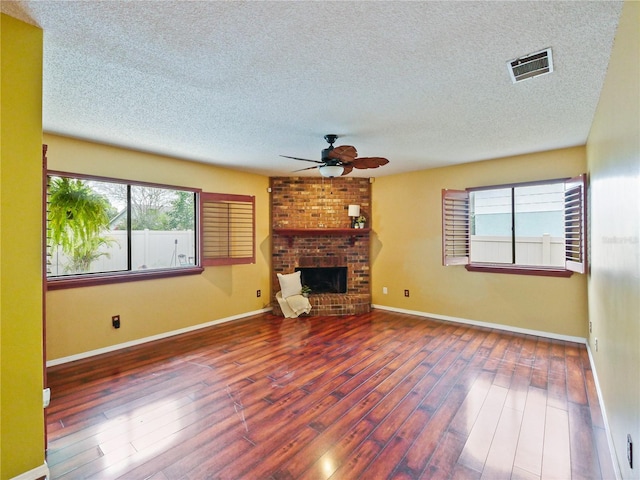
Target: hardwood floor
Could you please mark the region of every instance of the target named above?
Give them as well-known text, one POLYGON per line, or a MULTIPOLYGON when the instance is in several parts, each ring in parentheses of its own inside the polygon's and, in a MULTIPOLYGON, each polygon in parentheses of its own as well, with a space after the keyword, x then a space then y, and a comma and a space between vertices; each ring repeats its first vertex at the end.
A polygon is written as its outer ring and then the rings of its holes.
POLYGON ((289 319, 265 314, 50 369, 48 375, 53 397, 48 412, 48 462, 54 479, 275 479, 502 479, 606 479, 615 478, 587 352, 582 345, 374 310, 370 315, 289 319))

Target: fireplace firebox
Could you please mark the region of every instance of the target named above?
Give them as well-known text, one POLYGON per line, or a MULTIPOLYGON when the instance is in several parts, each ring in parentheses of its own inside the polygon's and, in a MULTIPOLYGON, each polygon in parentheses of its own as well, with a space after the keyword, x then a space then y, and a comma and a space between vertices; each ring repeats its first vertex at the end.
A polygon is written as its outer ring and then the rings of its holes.
POLYGON ((294 269, 301 272, 301 278, 302 284, 310 287, 313 293, 347 293, 347 267, 298 267, 294 269))

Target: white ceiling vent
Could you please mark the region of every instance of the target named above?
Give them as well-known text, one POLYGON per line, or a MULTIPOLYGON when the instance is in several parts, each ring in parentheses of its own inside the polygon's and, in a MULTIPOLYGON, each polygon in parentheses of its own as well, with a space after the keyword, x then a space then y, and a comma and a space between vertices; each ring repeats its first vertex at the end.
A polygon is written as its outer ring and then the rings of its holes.
POLYGON ((550 48, 544 50, 524 56, 508 62, 508 70, 513 83, 521 81, 541 75, 553 72, 552 52, 550 48))

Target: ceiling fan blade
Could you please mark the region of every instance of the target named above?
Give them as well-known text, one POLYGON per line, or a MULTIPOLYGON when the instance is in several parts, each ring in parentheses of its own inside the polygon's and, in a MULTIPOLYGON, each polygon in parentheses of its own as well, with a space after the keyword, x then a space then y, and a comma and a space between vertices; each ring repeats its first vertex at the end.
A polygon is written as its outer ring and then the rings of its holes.
POLYGON ((303 161, 311 162, 321 164, 325 163, 324 162, 315 160, 307 159, 296 157, 281 155, 280 155, 281 157, 298 160, 303 161))
POLYGON ((389 160, 385 158, 379 157, 364 157, 360 158, 357 158, 349 164, 358 169, 366 169, 377 168, 384 165, 388 164, 389 160))
POLYGON ((343 165, 343 169, 344 169, 342 174, 340 175, 343 176, 344 176, 352 172, 353 168, 351 165, 343 165))
POLYGON ((339 160, 344 163, 349 163, 353 161, 357 156, 357 151, 355 147, 346 145, 336 147, 328 153, 328 157, 330 158, 339 160))
POLYGON ((310 167, 304 168, 296 170, 292 171, 294 172, 297 172, 309 170, 319 168, 319 166, 312 166, 310 167))

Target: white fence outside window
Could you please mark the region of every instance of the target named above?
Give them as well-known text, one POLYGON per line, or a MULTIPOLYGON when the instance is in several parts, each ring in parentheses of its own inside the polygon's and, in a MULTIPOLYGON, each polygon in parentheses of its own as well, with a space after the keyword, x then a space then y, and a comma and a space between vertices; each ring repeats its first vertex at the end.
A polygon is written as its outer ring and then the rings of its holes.
MULTIPOLYGON (((521 265, 564 267, 565 257, 565 245, 564 238, 545 234, 540 237, 516 237, 516 264, 521 265)), ((471 261, 475 263, 505 263, 510 264, 512 260, 512 243, 510 237, 498 236, 482 236, 472 235, 470 239, 471 261)))
MULTIPOLYGON (((191 230, 167 231, 134 230, 132 234, 132 270, 159 269, 193 265, 195 261, 195 233, 191 230)), ((84 273, 111 272, 127 269, 127 232, 123 230, 111 230, 105 236, 116 241, 108 247, 101 248, 99 252, 106 252, 110 256, 104 255, 92 262, 90 270, 84 273)), ((68 263, 68 259, 59 247, 53 250, 48 267, 51 276, 65 275, 72 272, 66 272, 65 267, 68 263)))

